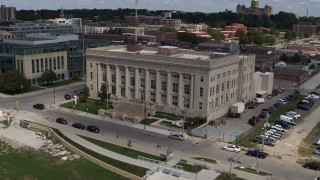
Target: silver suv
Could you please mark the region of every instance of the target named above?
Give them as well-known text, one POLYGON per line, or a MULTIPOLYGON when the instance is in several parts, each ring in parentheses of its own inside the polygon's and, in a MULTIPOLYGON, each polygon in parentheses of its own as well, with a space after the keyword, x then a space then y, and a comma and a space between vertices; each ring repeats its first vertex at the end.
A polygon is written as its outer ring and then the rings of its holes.
POLYGON ((168 138, 176 140, 183 141, 185 139, 183 135, 182 134, 172 133, 168 136, 168 138))

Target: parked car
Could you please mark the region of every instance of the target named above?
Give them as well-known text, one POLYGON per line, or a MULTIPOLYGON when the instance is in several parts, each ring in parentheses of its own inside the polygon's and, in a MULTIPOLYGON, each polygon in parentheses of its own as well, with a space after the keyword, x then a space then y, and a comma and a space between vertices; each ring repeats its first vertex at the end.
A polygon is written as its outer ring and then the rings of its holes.
POLYGON ((43 110, 45 108, 43 104, 37 103, 39 104, 35 104, 34 103, 33 108, 40 110, 43 110))
POLYGON ((318 147, 314 149, 313 154, 319 156, 320 156, 320 148, 318 147))
POLYGON ((255 141, 261 144, 264 143, 266 145, 271 146, 275 146, 275 141, 276 139, 274 138, 262 135, 258 136, 256 136, 255 140, 257 140, 255 141), (263 139, 264 136, 264 141, 263 139))
POLYGON ((227 145, 222 148, 222 149, 227 151, 236 152, 237 153, 241 151, 241 148, 235 145, 227 145))
POLYGON ((299 104, 298 107, 298 109, 305 110, 307 111, 311 109, 311 106, 303 104, 299 104))
POLYGON ((320 97, 320 96, 313 94, 311 94, 306 97, 318 100, 320 97))
POLYGON ((318 96, 320 96, 320 93, 313 91, 309 94, 314 94, 318 96))
POLYGON ((281 132, 286 132, 289 131, 281 126, 282 125, 277 124, 272 126, 271 127, 271 128, 281 132))
POLYGON ((316 170, 320 170, 320 163, 318 162, 308 162, 304 164, 303 167, 306 168, 316 170))
POLYGON ((87 127, 87 131, 96 133, 100 133, 100 129, 95 126, 91 125, 88 125, 87 127))
POLYGON ((256 108, 258 104, 257 104, 254 102, 250 102, 248 103, 247 103, 245 108, 248 109, 255 109, 256 108))
POLYGON ((313 106, 313 103, 312 102, 305 99, 300 101, 299 100, 298 105, 307 105, 311 107, 313 106))
POLYGON ((62 124, 68 124, 68 121, 63 118, 57 118, 56 121, 57 123, 62 124))
POLYGON ((286 104, 286 101, 282 99, 278 99, 278 102, 281 104, 286 104))
POLYGON ((258 104, 262 104, 265 103, 265 99, 263 98, 256 98, 255 102, 258 104))
POLYGON ((318 139, 315 143, 316 145, 320 145, 320 139, 318 139))
POLYGON ((79 96, 77 97, 82 97, 83 93, 83 91, 78 91, 76 94, 79 96))
POLYGON ((279 119, 288 123, 292 125, 296 125, 296 123, 293 118, 288 116, 282 115, 281 114, 279 119))
POLYGON ((268 113, 270 114, 274 112, 275 110, 276 109, 272 106, 268 108, 268 113))
POLYGON ((278 91, 280 93, 282 93, 286 90, 283 88, 279 88, 278 91))
POLYGON ((175 133, 171 133, 168 137, 168 138, 181 141, 185 140, 185 137, 181 134, 175 133))
POLYGON ((276 109, 277 108, 281 107, 282 103, 281 105, 279 102, 278 102, 273 105, 276 109))
POLYGON ((83 129, 82 130, 86 129, 86 126, 80 123, 75 123, 71 125, 73 126, 72 127, 79 129, 83 129))
POLYGON ((70 100, 71 99, 71 95, 69 94, 65 94, 64 97, 66 100, 70 100))
POLYGON ((246 155, 260 158, 261 159, 265 159, 266 158, 268 154, 262 151, 255 149, 253 150, 248 150, 246 154, 246 155))
POLYGON ((296 112, 292 111, 290 111, 286 113, 286 116, 292 117, 296 119, 300 118, 302 116, 296 112))
POLYGON ((277 120, 276 123, 277 124, 281 125, 283 128, 284 128, 288 129, 292 126, 286 122, 281 120, 277 120))
POLYGON ((273 95, 271 94, 269 94, 265 97, 268 99, 272 99, 273 97, 273 95))

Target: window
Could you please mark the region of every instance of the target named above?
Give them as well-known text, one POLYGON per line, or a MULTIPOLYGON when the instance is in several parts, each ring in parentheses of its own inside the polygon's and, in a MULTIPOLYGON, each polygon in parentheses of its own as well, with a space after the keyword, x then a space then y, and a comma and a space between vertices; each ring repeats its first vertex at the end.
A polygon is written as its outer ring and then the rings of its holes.
POLYGON ((184 101, 184 107, 189 108, 190 106, 190 102, 189 98, 186 98, 185 96, 184 101))
POLYGON ((92 63, 90 63, 90 67, 92 67, 92 63))
POLYGON ((167 77, 167 73, 165 72, 160 72, 160 76, 163 77, 167 77))
POLYGON ((151 75, 156 76, 156 71, 152 70, 150 70, 149 73, 151 75))
POLYGON ((178 83, 173 83, 173 87, 171 88, 173 88, 173 92, 178 93, 178 83))
POLYGON ((226 77, 226 72, 224 72, 223 75, 223 77, 226 77))
POLYGON ((53 58, 49 57, 49 69, 52 70, 52 59, 53 58))
POLYGON ((204 81, 204 77, 202 76, 200 76, 200 81, 203 82, 204 81))
POLYGON ((150 95, 150 100, 154 102, 155 102, 156 94, 153 92, 151 92, 150 95))
POLYGON ((125 88, 123 87, 121 87, 121 96, 124 97, 125 97, 125 88))
POLYGON ((183 78, 185 80, 191 80, 191 76, 189 75, 184 75, 183 78))
POLYGON ((172 73, 172 78, 179 78, 179 74, 177 73, 172 73))
POLYGON ((131 73, 135 72, 135 68, 131 67, 129 67, 129 72, 131 73))
POLYGON ((222 94, 221 99, 221 103, 224 103, 224 96, 222 94))
POLYGON ((172 103, 173 105, 177 105, 178 103, 178 97, 176 96, 172 96, 172 103))
POLYGON ((166 94, 161 94, 161 102, 162 104, 166 104, 167 102, 167 98, 166 94))
POLYGON ((93 74, 94 73, 90 72, 90 77, 91 81, 93 78, 93 74))
POLYGON ((45 71, 49 70, 48 69, 48 60, 49 59, 45 58, 45 71))
POLYGON ((145 73, 145 69, 139 68, 139 73, 144 74, 145 73))
POLYGON ((135 77, 130 77, 130 82, 131 86, 135 86, 135 77))
POLYGON ((44 72, 44 63, 43 58, 40 59, 41 67, 41 72, 44 72))
POLYGON ((39 70, 39 59, 36 59, 36 71, 38 74, 39 70))
POLYGON ((56 70, 57 66, 56 65, 56 59, 57 58, 53 57, 53 70, 56 70))
POLYGON ((115 83, 116 79, 115 74, 113 74, 112 73, 111 78, 112 83, 115 83))
POLYGON ((167 91, 167 82, 163 81, 161 83, 161 87, 162 91, 167 91))
POLYGON ((35 73, 35 62, 33 58, 32 61, 32 73, 35 73))
POLYGON ((151 84, 150 85, 151 89, 156 89, 156 81, 155 80, 151 80, 151 84))
MULTIPOLYGON (((113 65, 110 65, 110 70, 114 70, 113 71, 117 68, 113 65)), ((91 66, 92 68, 92 63, 91 66)))
POLYGON ((90 89, 93 90, 93 84, 90 84, 90 89))
POLYGON ((102 76, 103 81, 106 82, 106 73, 103 73, 102 76))
POLYGON ((216 88, 216 92, 218 95, 219 92, 219 88, 220 90, 219 85, 217 85, 216 88))
POLYGON ((200 97, 203 97, 203 87, 200 87, 200 97))
POLYGON ((229 89, 229 81, 227 81, 227 89, 229 89))
POLYGON ((145 79, 141 79, 140 82, 140 87, 143 87, 144 89, 145 85, 145 79))
POLYGON ((119 66, 119 70, 123 72, 125 72, 125 67, 123 66, 119 66))
POLYGON ((125 84, 125 76, 121 76, 121 84, 125 84))
POLYGON ((112 94, 115 95, 116 93, 116 87, 114 86, 112 86, 111 89, 112 94))
POLYGON ((58 69, 62 68, 61 67, 60 60, 60 56, 57 56, 57 59, 58 69))
POLYGON ((218 105, 218 100, 219 102, 218 98, 216 98, 215 103, 215 107, 219 106, 218 105))
POLYGON ((199 102, 199 108, 201 111, 202 107, 202 102, 199 102))
POLYGON ((221 91, 224 91, 224 83, 222 83, 221 91))
POLYGON ((190 85, 184 85, 184 94, 189 95, 190 93, 190 85))

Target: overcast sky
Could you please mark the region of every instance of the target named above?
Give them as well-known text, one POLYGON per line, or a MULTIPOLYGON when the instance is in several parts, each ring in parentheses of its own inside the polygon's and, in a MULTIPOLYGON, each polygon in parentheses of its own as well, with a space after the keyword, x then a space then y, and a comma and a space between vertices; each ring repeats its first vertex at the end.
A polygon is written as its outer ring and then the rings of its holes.
MULTIPOLYGON (((18 10, 23 9, 60 9, 62 5, 64 9, 80 9, 85 8, 90 9, 94 8, 105 9, 130 8, 134 8, 135 0, 2 0, 1 3, 6 6, 15 6, 18 10)), ((138 0, 138 8, 142 9, 157 10, 178 10, 192 12, 196 11, 203 12, 218 12, 223 11, 227 9, 235 12, 237 3, 244 4, 248 7, 251 3, 251 0, 138 0)), ((305 0, 301 1, 295 0, 260 0, 260 7, 264 7, 267 3, 273 7, 273 13, 278 13, 279 11, 292 12, 297 14, 301 16, 305 16, 308 8, 308 16, 320 16, 320 0, 305 0)))

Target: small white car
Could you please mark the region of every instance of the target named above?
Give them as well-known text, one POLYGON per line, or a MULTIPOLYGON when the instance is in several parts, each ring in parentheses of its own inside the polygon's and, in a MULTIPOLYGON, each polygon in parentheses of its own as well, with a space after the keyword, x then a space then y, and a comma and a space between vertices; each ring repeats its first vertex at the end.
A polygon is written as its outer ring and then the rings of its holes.
POLYGON ((222 148, 222 149, 227 151, 236 152, 237 153, 241 151, 241 148, 235 145, 227 145, 222 148))
POLYGON ((319 138, 316 142, 316 145, 320 145, 320 140, 319 138))
POLYGON ((269 138, 272 137, 276 139, 279 139, 281 137, 278 135, 270 132, 266 132, 265 135, 269 137, 269 138))
POLYGON ((271 128, 276 130, 279 131, 283 132, 287 132, 287 129, 282 128, 282 126, 277 124, 277 125, 272 126, 271 128))
POLYGON ((300 118, 302 116, 296 112, 292 111, 290 111, 286 113, 286 116, 292 117, 296 119, 300 118))
POLYGON ((278 102, 281 104, 286 104, 286 101, 282 99, 278 99, 278 102))
POLYGON ((320 96, 313 94, 311 94, 307 96, 307 98, 311 98, 317 100, 320 98, 320 96))

